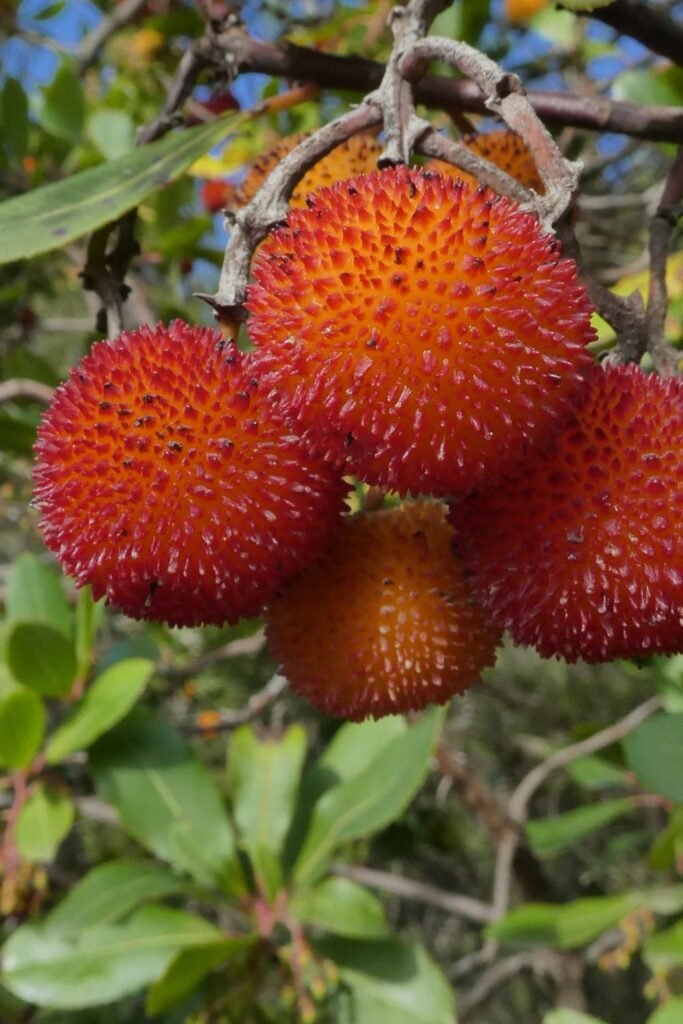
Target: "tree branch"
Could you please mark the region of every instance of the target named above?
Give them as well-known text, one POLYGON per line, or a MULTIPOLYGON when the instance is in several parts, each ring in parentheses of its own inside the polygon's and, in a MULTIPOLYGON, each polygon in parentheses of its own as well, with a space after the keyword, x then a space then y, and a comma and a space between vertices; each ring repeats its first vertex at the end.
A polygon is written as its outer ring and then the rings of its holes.
POLYGON ((82 40, 76 55, 78 72, 82 73, 95 63, 101 51, 113 34, 135 18, 145 5, 146 0, 122 0, 113 7, 110 14, 102 18, 99 24, 82 40))
MULTIPOLYGON (((255 71, 278 77, 314 82, 323 87, 365 93, 378 88, 386 67, 381 63, 356 56, 340 56, 284 42, 273 44, 252 39, 243 27, 233 27, 215 37, 210 59, 224 70, 226 65, 233 74, 255 71)), ((585 96, 564 92, 529 90, 527 97, 541 119, 549 125, 574 127, 590 131, 618 133, 654 141, 683 142, 683 110, 679 107, 644 105, 610 100, 601 96, 585 96)), ((426 74, 415 88, 415 101, 433 108, 487 115, 486 96, 474 82, 426 74)))
POLYGON ((331 870, 335 874, 408 900, 412 900, 436 907, 442 911, 480 923, 485 924, 493 920, 492 908, 487 904, 466 895, 451 893, 428 884, 384 871, 357 865, 333 864, 331 870))
POLYGON ((683 356, 668 344, 665 334, 665 324, 668 305, 666 274, 671 236, 681 211, 681 202, 683 198, 683 146, 680 146, 668 177, 659 203, 650 227, 649 246, 650 266, 649 289, 646 316, 648 337, 647 346, 655 366, 660 374, 667 376, 675 375, 679 370, 683 356))
POLYGON ((0 403, 19 398, 27 398, 46 403, 51 402, 54 392, 53 388, 35 380, 26 378, 15 378, 0 383, 0 403))

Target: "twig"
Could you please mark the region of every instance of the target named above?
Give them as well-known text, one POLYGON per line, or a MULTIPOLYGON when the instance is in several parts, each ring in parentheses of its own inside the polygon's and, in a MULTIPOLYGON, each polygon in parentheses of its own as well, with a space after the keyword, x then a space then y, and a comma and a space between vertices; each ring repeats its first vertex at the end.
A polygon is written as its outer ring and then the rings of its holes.
POLYGON ((260 714, 284 692, 288 684, 284 677, 276 673, 264 687, 255 694, 251 696, 244 707, 239 709, 225 709, 216 713, 209 724, 203 726, 197 722, 196 717, 180 723, 180 727, 189 735, 204 735, 208 732, 213 733, 229 730, 251 721, 260 714))
POLYGON ((411 126, 415 125, 413 90, 399 69, 403 58, 423 38, 436 15, 449 4, 451 0, 415 0, 404 7, 395 6, 389 15, 389 23, 394 36, 394 45, 380 86, 386 144, 378 162, 381 167, 409 162, 414 147, 415 137, 411 132, 411 126))
POLYGON ((564 254, 574 260, 578 267, 590 298, 598 312, 613 329, 617 339, 615 348, 610 352, 609 359, 616 364, 639 362, 647 348, 647 328, 644 303, 640 292, 635 290, 627 296, 618 296, 605 287, 591 275, 586 274, 580 249, 572 225, 565 216, 556 226, 557 234, 561 241, 564 254))
POLYGON ((95 63, 102 49, 113 34, 135 18, 145 5, 146 0, 122 0, 113 7, 110 14, 102 18, 100 22, 82 41, 76 54, 77 64, 77 69, 81 74, 95 63))
POLYGON ((683 65, 683 26, 659 6, 640 0, 613 0, 609 5, 587 12, 581 12, 614 28, 621 34, 627 35, 637 40, 652 51, 666 57, 679 66, 683 65))
POLYGON ((648 299, 646 315, 648 335, 647 346, 655 366, 660 374, 667 376, 675 375, 680 368, 682 356, 668 344, 665 334, 665 325, 668 303, 666 276, 670 239, 680 213, 683 196, 683 146, 680 146, 668 177, 658 206, 651 223, 649 241, 650 270, 648 299))
POLYGON ((381 121, 381 113, 372 96, 366 99, 361 105, 333 121, 305 139, 288 154, 268 177, 251 202, 235 214, 230 237, 226 250, 217 293, 213 296, 201 296, 213 307, 219 318, 225 320, 245 318, 244 301, 252 254, 259 242, 286 216, 289 198, 297 183, 310 168, 329 152, 355 134, 377 126, 381 121))
POLYGON ((408 900, 412 900, 436 907, 441 910, 485 925, 493 920, 493 911, 489 905, 466 895, 448 892, 428 884, 384 871, 365 867, 360 865, 333 864, 331 870, 335 874, 408 900))
POLYGON ((51 401, 54 394, 53 388, 40 382, 26 378, 14 378, 0 383, 0 402, 21 398, 27 398, 47 403, 51 401))
MULTIPOLYGON (((363 94, 378 88, 386 69, 382 63, 357 56, 341 56, 287 43, 267 43, 251 38, 243 27, 232 27, 216 37, 211 59, 224 72, 226 65, 233 72, 260 72, 283 78, 314 82, 325 88, 348 90, 363 94)), ((574 93, 530 90, 527 98, 541 119, 547 124, 573 127, 600 133, 610 132, 653 141, 683 142, 683 110, 678 106, 648 105, 612 100, 602 96, 578 95, 574 93)), ((415 100, 431 108, 487 115, 486 96, 474 82, 426 74, 415 88, 415 100)))
POLYGON ((180 666, 174 665, 162 666, 157 669, 157 674, 161 676, 175 681, 188 678, 221 661, 241 656, 255 654, 263 649, 265 641, 264 632, 260 630, 253 635, 233 640, 180 666))
POLYGON ((472 80, 486 96, 485 105, 488 110, 502 118, 512 130, 518 133, 534 155, 534 159, 546 193, 541 196, 530 193, 541 221, 549 230, 568 207, 577 188, 581 164, 566 160, 529 101, 521 81, 517 76, 504 70, 484 54, 463 42, 437 37, 429 37, 416 43, 400 62, 400 70, 410 81, 416 81, 422 76, 429 61, 440 60, 458 69, 472 80))
POLYGON ((624 738, 662 707, 661 698, 657 695, 636 708, 622 719, 586 739, 561 749, 530 771, 517 786, 508 803, 508 814, 517 827, 509 829, 499 844, 494 877, 493 906, 496 919, 504 915, 508 908, 512 867, 516 850, 520 843, 521 831, 528 816, 528 805, 535 792, 556 769, 564 767, 581 757, 597 752, 624 738))

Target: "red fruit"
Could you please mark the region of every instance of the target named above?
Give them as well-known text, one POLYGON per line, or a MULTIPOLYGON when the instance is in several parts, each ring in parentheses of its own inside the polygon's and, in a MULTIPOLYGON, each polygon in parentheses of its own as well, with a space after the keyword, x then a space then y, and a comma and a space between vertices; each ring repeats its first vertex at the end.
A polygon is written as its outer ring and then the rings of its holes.
POLYGON ((584 346, 595 337, 590 324, 591 306, 571 260, 561 259, 556 241, 541 232, 537 219, 485 188, 472 189, 458 180, 398 167, 360 176, 317 193, 310 209, 290 211, 285 225, 263 242, 248 300, 251 336, 257 344, 259 365, 286 412, 295 417, 307 441, 332 460, 343 461, 363 480, 396 490, 442 494, 466 489, 496 474, 559 428, 569 414, 591 360, 584 346))
POLYGON ((509 630, 516 643, 535 646, 542 655, 593 662, 683 650, 683 386, 681 380, 665 380, 630 367, 595 367, 584 404, 547 453, 536 456, 514 477, 493 490, 472 495, 453 510, 459 546, 475 590, 501 626, 509 630))
POLYGON ((177 322, 123 333, 115 342, 98 342, 59 388, 41 424, 36 445, 35 491, 45 541, 79 585, 91 584, 95 599, 103 596, 133 618, 158 619, 174 625, 220 624, 256 614, 281 585, 318 553, 340 514, 345 485, 313 456, 272 415, 248 359, 213 330, 177 322))
POLYGON ((210 213, 215 213, 224 210, 231 198, 234 192, 234 187, 229 182, 221 180, 207 180, 202 182, 200 193, 200 197, 203 207, 210 213))
POLYGON ((460 565, 452 551, 452 535, 442 503, 423 501, 345 519, 327 550, 276 599, 266 613, 268 645, 295 689, 323 712, 356 720, 422 708, 431 703, 442 703, 479 680, 482 670, 493 663, 500 630, 491 626, 483 610, 473 602, 460 565))

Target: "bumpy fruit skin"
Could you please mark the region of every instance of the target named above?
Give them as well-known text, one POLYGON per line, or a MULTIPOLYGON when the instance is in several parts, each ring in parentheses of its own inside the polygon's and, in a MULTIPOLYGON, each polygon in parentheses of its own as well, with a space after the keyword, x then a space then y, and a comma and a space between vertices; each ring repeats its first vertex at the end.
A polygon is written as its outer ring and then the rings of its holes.
POLYGON ((79 585, 91 584, 95 599, 103 596, 131 617, 166 621, 173 626, 220 624, 258 613, 280 585, 316 555, 340 516, 346 487, 331 471, 306 451, 285 425, 273 417, 248 360, 214 330, 175 322, 123 333, 116 341, 98 342, 61 385, 38 430, 35 496, 45 541, 79 585))
MULTIPOLYGON (((513 132, 504 130, 487 133, 480 133, 463 137, 461 141, 468 149, 492 163, 524 185, 542 195, 545 190, 532 154, 520 136, 513 132)), ((473 187, 479 184, 476 179, 453 165, 435 159, 427 162, 424 169, 455 177, 460 177, 473 187)))
POLYGON ((519 474, 496 489, 471 496, 454 509, 458 548, 471 575, 472 586, 500 625, 509 630, 515 643, 535 646, 542 655, 595 662, 683 650, 683 382, 644 374, 637 367, 595 367, 585 402, 548 451, 529 462, 519 474))
MULTIPOLYGON (((294 208, 306 208, 308 194, 335 183, 375 169, 383 147, 371 133, 359 133, 335 148, 310 169, 296 186, 290 199, 290 206, 294 208)), ((283 139, 278 145, 258 159, 249 169, 232 205, 236 207, 244 205, 252 199, 265 179, 292 149, 307 137, 307 133, 299 133, 283 139)))
POLYGON ((293 688, 323 712, 356 720, 419 709, 431 703, 442 703, 479 680, 482 670, 493 663, 500 634, 473 599, 452 548, 453 535, 442 503, 423 501, 347 518, 320 559, 294 580, 266 611, 267 636, 272 656, 279 661, 293 688))
POLYGON ((256 345, 265 380, 315 449, 343 463, 365 481, 399 491, 439 495, 466 490, 525 454, 525 448, 541 443, 566 420, 592 361, 584 346, 595 337, 590 324, 591 306, 571 260, 561 259, 556 242, 541 234, 537 219, 485 188, 472 189, 459 180, 398 167, 361 176, 318 193, 310 209, 290 212, 286 224, 267 239, 256 262, 248 301, 250 334, 256 345))

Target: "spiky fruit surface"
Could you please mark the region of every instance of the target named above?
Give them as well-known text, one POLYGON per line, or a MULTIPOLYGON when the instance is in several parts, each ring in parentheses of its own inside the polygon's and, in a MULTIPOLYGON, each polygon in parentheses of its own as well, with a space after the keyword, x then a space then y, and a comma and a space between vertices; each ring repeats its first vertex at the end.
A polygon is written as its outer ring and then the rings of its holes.
MULTIPOLYGON (((468 149, 500 168, 525 186, 543 195, 545 190, 532 154, 520 136, 513 132, 504 130, 487 133, 480 133, 463 137, 462 142, 468 149)), ((438 160, 430 160, 424 168, 454 177, 460 177, 475 188, 479 183, 475 178, 451 164, 438 160)))
POLYGON ((499 633, 473 601, 459 562, 452 553, 452 533, 442 503, 420 501, 381 511, 363 513, 346 519, 322 557, 291 583, 266 612, 267 636, 271 651, 295 689, 323 712, 356 720, 419 709, 431 703, 442 703, 477 682, 484 667, 493 664, 499 633))
POLYGON ((526 446, 540 443, 567 418, 591 360, 584 347, 594 336, 590 323, 591 306, 571 260, 561 259, 556 244, 540 231, 537 219, 487 189, 472 189, 458 180, 396 166, 321 190, 310 209, 290 212, 286 225, 268 237, 256 262, 249 298, 250 330, 265 378, 314 448, 331 459, 348 460, 349 468, 364 480, 397 490, 440 494, 467 489, 523 455, 526 446))
POLYGON ((683 650, 683 390, 681 380, 665 380, 631 367, 595 367, 584 404, 548 451, 527 464, 520 473, 497 489, 468 498, 454 510, 458 544, 477 593, 518 644, 533 645, 545 656, 562 655, 572 662, 581 657, 590 662, 683 650))
MULTIPOLYGON (((308 194, 335 183, 375 169, 383 147, 371 133, 359 133, 335 148, 307 172, 295 188, 290 199, 290 207, 301 208, 306 207, 308 194)), ((265 179, 291 150, 307 137, 307 133, 299 133, 284 139, 273 149, 258 159, 249 170, 236 197, 233 205, 237 207, 245 204, 251 200, 265 179)))
POLYGON ((214 330, 177 322, 123 333, 115 342, 98 342, 59 389, 40 426, 36 445, 35 492, 46 542, 78 584, 91 584, 95 599, 104 596, 131 617, 162 620, 174 625, 220 624, 258 613, 277 588, 316 554, 340 516, 345 485, 319 461, 311 456, 271 413, 247 359, 214 330))

